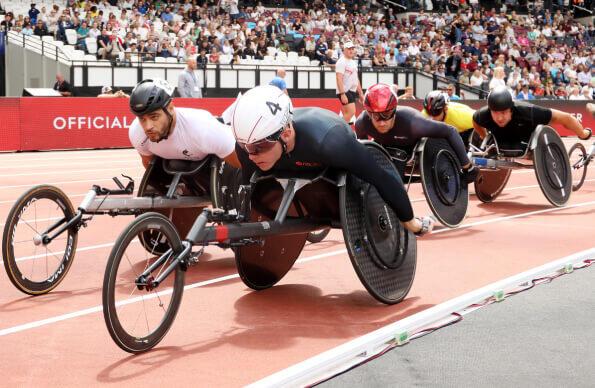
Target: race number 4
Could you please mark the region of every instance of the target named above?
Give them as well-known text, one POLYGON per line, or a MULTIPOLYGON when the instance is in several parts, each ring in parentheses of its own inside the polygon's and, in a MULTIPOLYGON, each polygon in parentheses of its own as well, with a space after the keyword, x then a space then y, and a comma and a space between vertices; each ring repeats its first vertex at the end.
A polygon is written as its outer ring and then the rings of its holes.
POLYGON ((266 103, 270 110, 273 115, 275 115, 281 110, 281 106, 277 103, 276 103, 268 101, 266 103))

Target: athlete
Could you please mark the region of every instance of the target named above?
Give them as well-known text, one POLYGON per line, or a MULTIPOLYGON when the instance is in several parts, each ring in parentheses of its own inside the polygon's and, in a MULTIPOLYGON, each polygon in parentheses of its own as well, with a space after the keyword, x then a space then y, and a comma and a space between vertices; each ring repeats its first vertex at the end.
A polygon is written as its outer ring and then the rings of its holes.
POLYGON ((130 126, 129 131, 129 138, 133 146, 140 154, 145 169, 154 157, 158 156, 165 159, 201 160, 212 153, 233 166, 240 167, 234 150, 235 140, 229 127, 220 122, 206 110, 174 107, 172 100, 173 87, 163 80, 152 80, 148 79, 140 82, 133 90, 130 96, 130 110, 137 116, 130 126))
POLYGON ((546 108, 524 102, 514 101, 508 89, 504 87, 499 87, 492 90, 488 96, 488 105, 476 111, 473 117, 473 124, 479 135, 484 138, 489 130, 492 133, 501 149, 525 149, 532 134, 538 125, 549 125, 558 124, 572 131, 582 140, 588 140, 592 134, 591 129, 584 128, 576 118, 568 113, 554 109, 546 108))
MULTIPOLYGON (((464 143, 453 127, 440 122, 436 122, 423 117, 421 113, 410 107, 398 107, 397 98, 393 87, 380 83, 372 86, 367 90, 364 99, 364 110, 357 119, 355 126, 357 137, 361 139, 371 138, 385 147, 393 147, 403 150, 410 156, 414 151, 415 146, 423 137, 444 138, 449 142, 463 168, 462 177, 467 184, 473 182, 478 174, 478 169, 473 166, 467 155, 464 143)), ((398 164, 398 168, 402 174, 405 166, 405 162, 398 164)))
POLYGON ((290 98, 276 87, 267 85, 255 87, 239 97, 223 116, 229 118, 236 141, 236 152, 241 163, 244 183, 247 184, 255 171, 280 172, 296 174, 307 171, 320 171, 326 167, 332 167, 348 171, 363 180, 375 186, 381 196, 394 211, 405 228, 419 235, 431 232, 435 221, 430 217, 414 218, 413 210, 401 179, 398 175, 380 167, 370 152, 353 135, 351 127, 337 115, 327 110, 319 108, 302 108, 293 110, 290 98))
POLYGON ((454 127, 462 138, 466 148, 468 148, 469 139, 473 129, 473 115, 475 110, 461 103, 453 102, 448 95, 441 91, 431 91, 426 96, 424 100, 422 114, 430 118, 435 121, 443 122, 454 127))

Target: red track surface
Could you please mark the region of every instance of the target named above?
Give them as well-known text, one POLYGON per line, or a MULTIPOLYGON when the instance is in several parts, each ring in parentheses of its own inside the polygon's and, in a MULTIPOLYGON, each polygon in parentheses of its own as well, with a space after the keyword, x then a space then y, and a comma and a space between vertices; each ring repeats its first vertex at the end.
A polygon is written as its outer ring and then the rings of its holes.
MULTIPOLYGON (((595 210, 595 174, 592 169, 583 188, 572 195, 569 208, 559 209, 552 208, 542 194, 532 171, 515 171, 503 194, 493 204, 482 204, 472 196, 468 216, 462 229, 442 231, 418 242, 418 268, 413 288, 404 302, 394 306, 382 305, 369 296, 355 275, 344 247, 341 231, 336 230, 322 243, 306 246, 300 261, 277 286, 262 292, 251 291, 237 277, 186 290, 179 313, 171 330, 155 350, 142 355, 132 356, 120 350, 108 335, 101 312, 101 285, 111 244, 131 218, 98 216, 80 233, 76 258, 70 272, 60 286, 47 296, 29 297, 15 290, 2 269, 0 276, 0 370, 4 386, 87 386, 102 383, 169 385, 192 382, 202 386, 237 386, 247 384, 382 326, 498 280, 593 246, 593 214, 595 210)), ((13 201, 29 186, 40 183, 54 183, 68 194, 76 207, 92 184, 110 185, 109 177, 122 173, 141 177, 140 161, 133 150, 0 154, 0 223, 2 227, 13 201)), ((201 263, 187 271, 186 285, 236 274, 232 252, 209 248, 201 263)), ((418 214, 430 213, 419 186, 414 184, 410 194, 418 214)))

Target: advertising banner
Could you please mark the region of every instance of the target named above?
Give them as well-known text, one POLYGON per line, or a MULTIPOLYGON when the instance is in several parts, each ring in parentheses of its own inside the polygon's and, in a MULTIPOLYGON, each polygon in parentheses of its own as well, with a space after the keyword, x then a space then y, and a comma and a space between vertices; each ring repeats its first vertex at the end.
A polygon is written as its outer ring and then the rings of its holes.
MULTIPOLYGON (((6 98, 0 99, 0 151, 102 148, 113 148, 130 147, 128 136, 128 129, 135 117, 129 111, 127 99, 121 98, 6 98)), ((537 104, 571 113, 587 127, 595 127, 594 119, 586 110, 586 103, 582 101, 542 101, 537 104)), ((179 98, 174 100, 175 106, 205 109, 218 116, 233 102, 233 98, 187 99, 179 98)), ((338 113, 341 108, 338 99, 293 99, 294 107, 318 106, 338 113)), ((422 107, 422 100, 407 100, 399 103, 419 109, 422 107)), ((467 101, 472 108, 480 108, 486 101, 467 101)), ((556 128, 562 136, 571 135, 569 131, 560 128, 556 128)))

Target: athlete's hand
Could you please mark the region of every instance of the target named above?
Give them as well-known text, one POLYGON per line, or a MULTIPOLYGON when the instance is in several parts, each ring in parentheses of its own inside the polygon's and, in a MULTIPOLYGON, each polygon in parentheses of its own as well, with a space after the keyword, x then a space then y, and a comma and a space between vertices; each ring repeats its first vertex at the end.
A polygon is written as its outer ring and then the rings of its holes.
POLYGON ((343 105, 347 105, 348 103, 348 99, 346 95, 346 94, 342 93, 344 94, 341 94, 340 98, 343 105))

